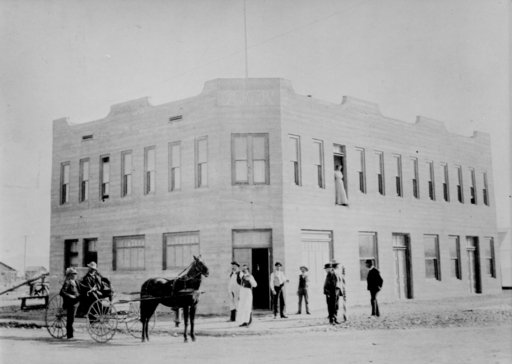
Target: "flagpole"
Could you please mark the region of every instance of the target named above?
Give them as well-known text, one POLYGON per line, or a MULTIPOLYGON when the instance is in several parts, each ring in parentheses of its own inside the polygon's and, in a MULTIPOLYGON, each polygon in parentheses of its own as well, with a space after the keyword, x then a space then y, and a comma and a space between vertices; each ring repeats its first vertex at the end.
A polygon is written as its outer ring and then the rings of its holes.
POLYGON ((245 77, 247 80, 248 76, 248 60, 247 41, 247 31, 246 12, 246 0, 244 0, 244 36, 245 64, 245 77))

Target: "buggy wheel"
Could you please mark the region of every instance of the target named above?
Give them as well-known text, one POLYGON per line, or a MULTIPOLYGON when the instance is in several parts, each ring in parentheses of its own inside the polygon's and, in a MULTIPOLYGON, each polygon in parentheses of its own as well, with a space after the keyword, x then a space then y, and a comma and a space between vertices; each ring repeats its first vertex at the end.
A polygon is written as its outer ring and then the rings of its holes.
MULTIPOLYGON (((136 302, 130 302, 128 312, 126 316, 125 321, 126 327, 129 334, 136 338, 142 338, 142 324, 140 318, 140 303, 136 302)), ((152 317, 149 321, 148 331, 152 332, 156 324, 156 310, 152 317)))
POLYGON ((67 322, 66 311, 63 307, 63 301, 62 297, 58 293, 50 299, 47 307, 45 313, 45 323, 47 330, 52 337, 57 338, 63 338, 66 334, 66 326, 67 322))
POLYGON ((98 299, 92 303, 87 313, 87 330, 92 339, 98 342, 107 342, 112 339, 115 334, 118 325, 117 312, 113 304, 107 299, 98 299))

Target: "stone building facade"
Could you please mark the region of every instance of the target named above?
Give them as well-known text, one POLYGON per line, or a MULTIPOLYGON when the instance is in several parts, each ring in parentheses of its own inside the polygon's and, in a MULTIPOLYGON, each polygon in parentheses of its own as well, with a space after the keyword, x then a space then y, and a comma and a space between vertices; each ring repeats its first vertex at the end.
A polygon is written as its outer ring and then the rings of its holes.
POLYGON ((172 277, 182 271, 196 253, 201 255, 212 273, 204 280, 200 308, 201 313, 217 313, 227 310, 227 282, 231 259, 248 263, 259 285, 254 294, 256 308, 267 309, 270 305, 268 278, 274 262, 281 261, 290 280, 286 290, 289 313, 295 312, 299 265, 309 266, 312 307, 323 307, 323 264, 334 258, 345 267, 348 305, 366 303, 369 296, 366 290, 364 259, 374 259, 385 281, 380 297, 384 301, 493 293, 500 289, 496 241, 497 235, 489 135, 477 131, 469 138, 449 133, 441 122, 421 117, 413 124, 384 117, 375 104, 347 97, 338 105, 295 94, 289 81, 278 79, 218 79, 207 82, 201 94, 187 99, 154 106, 145 98, 114 105, 105 119, 73 125, 66 119, 54 120, 50 270, 54 281, 61 278, 66 266, 84 267, 90 260, 96 260, 101 272, 110 278, 118 292, 137 292, 145 279, 157 276, 172 277), (342 164, 349 206, 335 205, 334 167, 342 164))

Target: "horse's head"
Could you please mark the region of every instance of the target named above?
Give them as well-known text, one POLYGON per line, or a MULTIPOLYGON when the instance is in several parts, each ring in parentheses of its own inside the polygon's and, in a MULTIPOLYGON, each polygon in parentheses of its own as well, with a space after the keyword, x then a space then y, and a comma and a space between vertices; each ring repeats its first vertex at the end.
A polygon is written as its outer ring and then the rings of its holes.
POLYGON ((194 262, 195 270, 205 277, 208 277, 209 273, 209 269, 208 268, 201 259, 201 256, 195 257, 197 256, 193 256, 194 260, 194 262))

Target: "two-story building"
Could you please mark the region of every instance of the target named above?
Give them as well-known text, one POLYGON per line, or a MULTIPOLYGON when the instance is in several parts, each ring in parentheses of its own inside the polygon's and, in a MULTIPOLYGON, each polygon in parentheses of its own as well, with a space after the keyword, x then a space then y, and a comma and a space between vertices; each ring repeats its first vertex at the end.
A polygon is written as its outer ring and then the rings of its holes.
POLYGON ((324 278, 323 264, 334 258, 345 267, 349 305, 367 302, 365 259, 374 259, 385 281, 380 298, 385 301, 494 293, 500 289, 495 244, 497 234, 489 135, 476 131, 472 137, 451 134, 441 122, 419 116, 414 124, 385 117, 373 103, 345 97, 339 105, 296 94, 289 81, 281 79, 218 79, 207 82, 201 94, 187 99, 154 106, 145 98, 114 105, 104 119, 73 125, 66 118, 54 121, 53 144, 52 199, 50 272, 59 280, 67 266, 83 267, 94 259, 102 273, 111 278, 116 291, 137 291, 145 279, 157 276, 174 277, 200 253, 212 272, 203 284, 200 312, 211 313, 227 311, 227 283, 231 259, 248 264, 259 285, 254 292, 255 308, 270 308, 269 277, 274 262, 281 261, 290 280, 287 290, 288 312, 295 312, 299 265, 309 266, 312 308, 325 306, 322 287, 324 278), (335 204, 334 168, 341 164, 349 205, 335 204))

